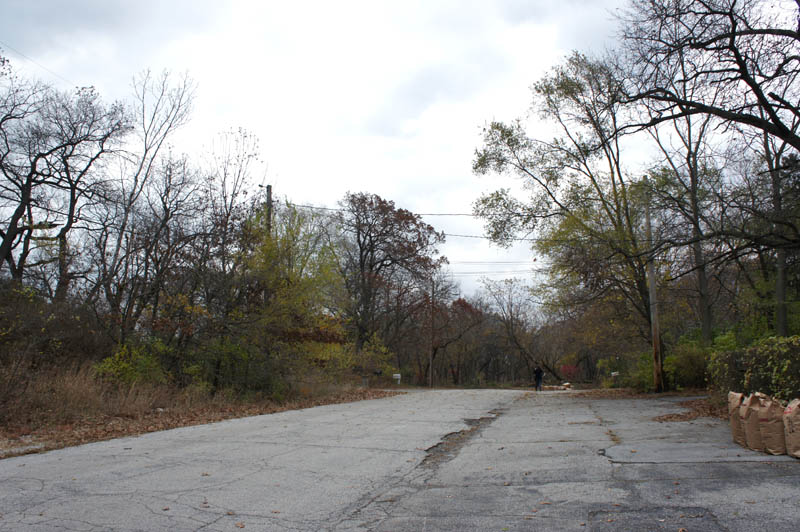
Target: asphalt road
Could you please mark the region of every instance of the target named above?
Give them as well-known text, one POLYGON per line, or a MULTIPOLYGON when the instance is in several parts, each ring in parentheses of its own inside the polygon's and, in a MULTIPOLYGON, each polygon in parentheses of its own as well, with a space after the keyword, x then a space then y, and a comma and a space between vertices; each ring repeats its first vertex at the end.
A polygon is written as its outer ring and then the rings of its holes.
POLYGON ((344 531, 524 530, 665 531, 800 531, 800 460, 746 451, 732 443, 726 424, 704 418, 689 422, 655 422, 653 416, 680 411, 677 398, 597 400, 556 392, 534 393, 492 390, 413 392, 386 399, 313 408, 155 433, 0 461, 0 531, 255 530, 344 531))

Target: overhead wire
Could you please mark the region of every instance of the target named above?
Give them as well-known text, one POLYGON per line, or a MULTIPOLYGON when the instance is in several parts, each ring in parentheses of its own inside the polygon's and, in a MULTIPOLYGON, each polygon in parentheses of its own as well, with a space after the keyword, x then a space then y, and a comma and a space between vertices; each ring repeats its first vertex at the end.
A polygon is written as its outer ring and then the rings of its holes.
POLYGON ((533 261, 450 261, 449 264, 475 265, 517 265, 528 264, 533 261))
POLYGON ((9 50, 55 77, 64 82, 72 86, 78 87, 78 84, 77 84, 45 66, 32 58, 21 52, 17 49, 8 44, 0 39, 0 45, 9 50))
MULTIPOLYGON (((469 271, 449 271, 448 273, 455 278, 463 278, 475 276, 515 275, 520 274, 529 275, 533 273, 531 270, 491 270, 469 271)), ((500 266, 507 266, 531 264, 534 261, 455 261, 448 263, 453 265, 500 266)), ((348 209, 305 204, 300 204, 287 202, 287 204, 297 208, 301 208, 331 212, 346 212, 348 209)), ((437 216, 468 217, 477 218, 478 216, 474 214, 462 213, 416 213, 421 216, 437 216)), ((464 238, 486 240, 491 240, 491 238, 481 235, 469 235, 449 233, 443 233, 447 237, 464 238)), ((538 239, 528 238, 512 238, 511 241, 535 241, 538 239)))
MULTIPOLYGON (((0 39, 0 45, 60 80, 70 85, 77 86, 76 84, 0 39)), ((531 273, 531 270, 485 270, 487 271, 464 272, 449 272, 451 275, 461 277, 474 276, 501 275, 521 273, 531 273)), ((515 265, 528 264, 528 261, 455 261, 450 264, 471 265, 482 265, 486 266, 497 265, 515 265)), ((286 204, 301 208, 332 212, 343 212, 347 209, 305 204, 299 204, 288 202, 286 204)), ((415 213, 421 216, 454 217, 461 217, 478 218, 479 216, 473 213, 415 213)), ((444 233, 446 237, 491 240, 491 238, 481 235, 471 235, 444 233)), ((511 238, 512 241, 536 241, 536 239, 528 238, 511 238)))
MULTIPOLYGON (((294 207, 334 212, 346 212, 348 209, 321 206, 306 204, 299 204, 288 202, 286 203, 294 207)), ((477 214, 461 213, 414 213, 420 216, 454 216, 480 218, 477 214)), ((472 235, 449 233, 443 233, 446 237, 475 239, 488 240, 492 240, 492 238, 482 235, 472 235)), ((506 240, 513 241, 522 241, 535 242, 543 239, 521 237, 513 237, 506 240)))
POLYGON ((500 274, 504 275, 509 274, 530 274, 534 272, 527 270, 509 270, 507 271, 488 271, 466 272, 448 272, 452 275, 457 276, 488 275, 493 275, 500 274))
MULTIPOLYGON (((579 238, 546 238, 524 237, 510 237, 502 240, 510 242, 542 242, 549 243, 553 242, 570 243, 579 243, 584 241, 579 238)), ((298 204, 287 202, 288 205, 300 208, 337 212, 344 212, 348 209, 327 207, 304 204, 298 204)), ((443 232, 444 236, 448 237, 486 240, 493 241, 493 238, 483 235, 473 235, 443 232)), ((466 216, 476 218, 480 218, 480 216, 474 214, 460 213, 414 213, 420 216, 466 216)), ((644 238, 636 239, 640 243, 645 244, 649 241, 644 238)), ((623 243, 623 240, 618 241, 623 243)))

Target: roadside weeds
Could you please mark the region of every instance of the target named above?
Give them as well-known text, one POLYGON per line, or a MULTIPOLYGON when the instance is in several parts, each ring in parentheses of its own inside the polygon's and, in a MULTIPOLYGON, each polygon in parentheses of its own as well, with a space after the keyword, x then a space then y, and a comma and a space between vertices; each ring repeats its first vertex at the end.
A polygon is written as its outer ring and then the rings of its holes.
POLYGON ((403 393, 394 391, 355 388, 320 396, 296 399, 279 404, 271 401, 214 403, 193 407, 159 408, 127 415, 95 414, 78 417, 72 421, 52 424, 43 423, 33 427, 25 423, 10 423, 0 426, 0 459, 52 450, 82 444, 188 426, 212 423, 229 419, 254 416, 326 405, 389 397, 403 393))

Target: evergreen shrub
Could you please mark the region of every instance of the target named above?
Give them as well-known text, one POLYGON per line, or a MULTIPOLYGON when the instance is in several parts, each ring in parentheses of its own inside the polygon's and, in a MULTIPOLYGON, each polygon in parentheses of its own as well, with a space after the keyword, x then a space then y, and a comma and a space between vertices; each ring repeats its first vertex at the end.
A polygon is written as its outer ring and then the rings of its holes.
POLYGON ((733 390, 745 393, 760 392, 787 401, 800 396, 800 335, 790 337, 772 337, 761 340, 749 347, 730 350, 718 350, 712 353, 709 363, 709 375, 712 386, 721 391, 733 390))

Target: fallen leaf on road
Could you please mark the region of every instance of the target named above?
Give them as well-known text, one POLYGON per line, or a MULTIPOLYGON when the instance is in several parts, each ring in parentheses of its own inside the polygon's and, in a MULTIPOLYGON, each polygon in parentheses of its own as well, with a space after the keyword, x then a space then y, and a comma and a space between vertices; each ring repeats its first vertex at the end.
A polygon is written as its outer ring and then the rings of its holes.
POLYGON ((544 501, 539 503, 542 505, 549 505, 553 504, 550 502, 544 501))
POLYGON ((273 510, 272 513, 274 514, 278 514, 281 512, 277 510, 273 510))
POLYGON ((509 482, 504 482, 504 486, 509 486, 512 484, 509 482))
POLYGON ((206 472, 202 472, 204 473, 201 473, 201 476, 207 477, 205 476, 210 476, 210 474, 206 472))
POLYGON ((162 507, 162 511, 167 511, 171 508, 168 507, 164 507, 163 509, 162 507))
POLYGON ((632 450, 634 449, 630 450, 631 453, 637 453, 637 450, 632 450))
POLYGON ((236 525, 235 526, 240 529, 245 528, 245 526, 243 522, 238 522, 234 524, 236 525))
POLYGON ((232 511, 228 511, 227 513, 226 511, 226 515, 231 516, 235 515, 236 514, 232 511))

